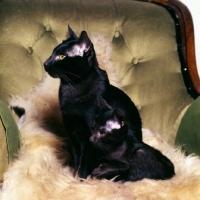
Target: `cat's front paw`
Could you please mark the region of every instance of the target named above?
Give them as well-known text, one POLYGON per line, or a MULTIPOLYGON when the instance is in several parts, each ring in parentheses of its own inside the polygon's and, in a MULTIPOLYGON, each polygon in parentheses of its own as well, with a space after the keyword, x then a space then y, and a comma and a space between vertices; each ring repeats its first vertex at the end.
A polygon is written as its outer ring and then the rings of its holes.
POLYGON ((96 178, 100 179, 104 177, 103 174, 104 176, 105 172, 106 164, 100 164, 99 166, 92 171, 91 176, 92 178, 96 178))

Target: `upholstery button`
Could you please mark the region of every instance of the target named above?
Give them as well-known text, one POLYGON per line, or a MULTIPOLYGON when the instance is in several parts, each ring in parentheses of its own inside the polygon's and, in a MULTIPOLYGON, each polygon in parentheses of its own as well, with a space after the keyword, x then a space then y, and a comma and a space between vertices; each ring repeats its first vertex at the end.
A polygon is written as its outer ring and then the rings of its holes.
POLYGON ((140 110, 141 110, 142 106, 141 108, 141 105, 136 105, 137 109, 140 110))
POLYGON ((115 36, 117 39, 120 35, 120 32, 119 31, 115 31, 114 37, 115 36))
POLYGON ((51 31, 51 26, 49 25, 46 26, 46 31, 49 31, 47 32, 51 31))
POLYGON ((132 61, 132 63, 136 65, 137 63, 138 65, 139 60, 137 58, 133 58, 132 61))
POLYGON ((30 55, 31 53, 32 55, 33 51, 32 47, 28 47, 28 48, 27 50, 30 55))

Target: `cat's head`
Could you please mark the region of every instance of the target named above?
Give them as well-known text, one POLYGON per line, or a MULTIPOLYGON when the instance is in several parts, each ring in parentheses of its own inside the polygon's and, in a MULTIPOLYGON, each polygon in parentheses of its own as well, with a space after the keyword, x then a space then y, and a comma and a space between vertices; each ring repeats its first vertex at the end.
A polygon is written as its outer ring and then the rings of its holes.
POLYGON ((125 116, 118 110, 109 110, 97 117, 95 121, 94 125, 92 128, 92 134, 90 138, 89 139, 92 144, 96 147, 102 149, 108 148, 113 148, 117 145, 122 142, 123 138, 127 135, 128 127, 128 125, 125 116))
POLYGON ((68 28, 69 38, 63 41, 62 43, 55 47, 53 51, 51 56, 44 62, 44 66, 45 70, 49 73, 49 75, 55 78, 66 79, 78 79, 82 74, 82 76, 86 74, 87 74, 91 67, 91 66, 95 60, 95 54, 94 50, 93 45, 86 32, 84 31, 81 32, 80 37, 77 37, 73 30, 68 26, 68 28))

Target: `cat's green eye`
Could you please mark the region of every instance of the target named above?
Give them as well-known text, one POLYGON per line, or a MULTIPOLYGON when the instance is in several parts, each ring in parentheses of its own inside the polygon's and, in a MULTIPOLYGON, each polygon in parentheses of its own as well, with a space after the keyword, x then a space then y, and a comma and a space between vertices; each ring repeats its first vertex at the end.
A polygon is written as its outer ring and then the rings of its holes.
POLYGON ((62 60, 67 56, 63 55, 59 55, 58 57, 57 55, 55 59, 58 60, 62 60))
POLYGON ((60 55, 59 58, 61 60, 62 60, 66 57, 64 55, 60 55))

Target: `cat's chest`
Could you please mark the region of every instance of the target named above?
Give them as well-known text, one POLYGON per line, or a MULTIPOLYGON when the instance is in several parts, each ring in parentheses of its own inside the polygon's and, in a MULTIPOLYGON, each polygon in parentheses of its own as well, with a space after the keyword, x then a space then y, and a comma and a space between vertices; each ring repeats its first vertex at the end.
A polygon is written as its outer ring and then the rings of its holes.
POLYGON ((61 87, 60 91, 59 96, 60 107, 62 114, 66 114, 70 115, 70 114, 74 115, 78 115, 82 113, 92 112, 96 112, 96 110, 98 107, 99 98, 98 94, 92 93, 88 91, 88 93, 74 92, 67 93, 69 92, 65 90, 63 91, 61 87))
POLYGON ((126 142, 124 140, 121 145, 108 155, 107 159, 108 157, 108 159, 117 160, 124 160, 125 158, 125 161, 128 157, 128 146, 126 142))
POLYGON ((67 84, 65 85, 61 84, 59 90, 59 97, 60 101, 62 100, 70 102, 74 101, 75 102, 84 101, 84 99, 91 98, 93 98, 93 94, 88 86, 88 89, 87 89, 79 84, 75 85, 71 85, 67 84))
POLYGON ((60 105, 61 111, 70 113, 71 112, 75 112, 73 113, 77 112, 82 113, 84 111, 86 111, 91 108, 95 106, 96 102, 97 101, 95 97, 89 96, 84 96, 86 97, 75 98, 77 97, 72 98, 74 97, 68 98, 61 98, 60 101, 60 105))

